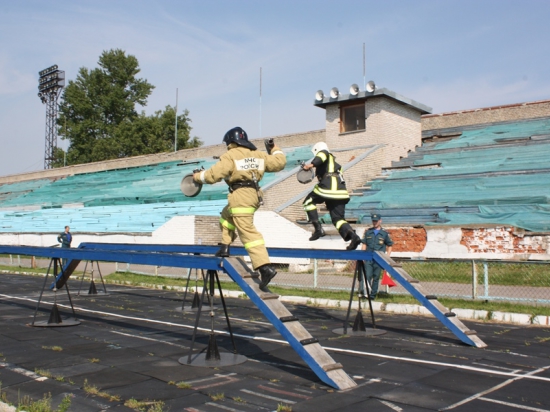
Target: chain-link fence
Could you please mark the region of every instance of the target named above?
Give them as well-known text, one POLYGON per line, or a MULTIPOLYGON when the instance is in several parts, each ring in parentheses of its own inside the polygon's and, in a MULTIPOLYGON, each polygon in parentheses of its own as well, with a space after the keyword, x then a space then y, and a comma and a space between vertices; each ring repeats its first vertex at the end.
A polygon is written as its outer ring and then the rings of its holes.
MULTIPOLYGON (((445 260, 441 259, 419 260, 401 259, 393 258, 402 264, 404 270, 420 282, 426 294, 452 298, 507 301, 522 303, 550 304, 550 262, 517 262, 482 260, 445 260)), ((350 291, 352 285, 356 261, 304 259, 279 259, 272 259, 277 268, 278 274, 270 284, 291 288, 350 291)), ((103 276, 115 272, 129 272, 146 275, 171 277, 187 279, 196 282, 200 276, 200 271, 180 268, 101 262, 100 266, 103 276)), ((47 268, 50 261, 46 259, 36 259, 25 256, 0 256, 0 265, 47 268)), ((392 294, 409 294, 401 285, 395 287, 381 286, 380 291, 392 294)), ((230 281, 229 276, 220 273, 220 281, 230 281)), ((83 270, 86 262, 82 262, 78 270, 83 270)))
MULTIPOLYGON (((519 262, 480 260, 401 260, 404 270, 419 281, 427 294, 456 298, 469 299, 493 300, 528 303, 550 304, 550 262, 519 262)), ((391 289, 391 293, 407 293, 400 287, 396 287, 391 289)))

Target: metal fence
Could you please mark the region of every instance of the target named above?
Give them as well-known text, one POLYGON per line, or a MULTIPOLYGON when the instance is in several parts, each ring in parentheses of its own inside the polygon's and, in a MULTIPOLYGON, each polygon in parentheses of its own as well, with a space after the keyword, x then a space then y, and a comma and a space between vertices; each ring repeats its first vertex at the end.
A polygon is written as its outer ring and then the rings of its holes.
MULTIPOLYGON (((550 261, 518 262, 483 260, 445 260, 441 259, 419 260, 401 259, 393 258, 403 264, 403 269, 420 282, 426 294, 452 298, 503 301, 522 303, 550 305, 550 261)), ((285 263, 279 258, 275 263, 278 274, 270 284, 290 288, 349 291, 352 284, 356 261, 302 259, 287 259, 285 263)), ((146 275, 182 278, 197 282, 201 274, 194 270, 178 268, 101 262, 100 267, 104 276, 114 272, 129 272, 146 275)), ((0 256, 0 265, 19 267, 31 267, 48 268, 49 259, 33 259, 26 256, 0 256)), ((398 295, 408 294, 402 286, 398 285, 394 287, 381 286, 380 291, 398 295)), ((220 280, 230 281, 228 275, 220 274, 220 280)), ((85 262, 82 262, 78 270, 83 270, 85 262)))

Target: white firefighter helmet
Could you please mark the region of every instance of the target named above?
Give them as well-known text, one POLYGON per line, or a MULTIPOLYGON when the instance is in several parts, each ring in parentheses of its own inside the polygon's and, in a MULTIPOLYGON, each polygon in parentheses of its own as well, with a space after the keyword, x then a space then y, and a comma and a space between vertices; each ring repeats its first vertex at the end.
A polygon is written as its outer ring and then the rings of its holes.
POLYGON ((319 151, 325 150, 330 153, 330 151, 326 143, 324 142, 318 142, 313 146, 312 151, 313 155, 316 156, 319 151))

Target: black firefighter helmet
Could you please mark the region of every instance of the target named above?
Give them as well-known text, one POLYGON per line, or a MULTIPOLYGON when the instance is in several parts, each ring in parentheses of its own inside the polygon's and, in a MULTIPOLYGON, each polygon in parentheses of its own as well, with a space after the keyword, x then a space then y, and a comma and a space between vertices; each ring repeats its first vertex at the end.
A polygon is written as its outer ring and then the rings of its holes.
POLYGON ((226 133, 222 141, 227 145, 234 143, 238 145, 246 147, 252 150, 257 150, 256 146, 251 143, 248 139, 247 133, 240 127, 234 127, 226 133))

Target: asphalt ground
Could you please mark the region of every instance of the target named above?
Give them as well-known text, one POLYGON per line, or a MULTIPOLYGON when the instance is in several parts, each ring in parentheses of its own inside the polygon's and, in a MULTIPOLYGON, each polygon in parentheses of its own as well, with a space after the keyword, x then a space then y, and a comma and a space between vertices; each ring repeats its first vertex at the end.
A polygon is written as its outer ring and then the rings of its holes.
MULTIPOLYGON (((357 383, 354 389, 338 391, 322 383, 248 299, 225 298, 238 354, 246 356, 246 362, 236 365, 220 365, 214 368, 187 365, 196 313, 181 311, 183 294, 179 292, 108 285, 108 295, 76 296, 79 280, 70 281, 69 286, 79 325, 59 327, 31 327, 37 302, 44 280, 40 277, 2 274, 0 278, 0 397, 15 405, 26 396, 37 401, 49 393, 54 410, 67 395, 71 395, 70 411, 132 411, 124 403, 131 399, 150 402, 162 400, 162 411, 335 411, 343 409, 347 411, 550 411, 550 328, 497 323, 465 322, 488 346, 485 350, 466 346, 433 317, 375 313, 376 326, 386 334, 366 337, 336 335, 333 330, 343 327, 346 311, 311 306, 286 305, 292 313, 357 383), (117 398, 107 399, 84 390, 85 383, 117 398)), ((212 321, 215 332, 214 338, 222 355, 233 350, 219 296, 215 296, 214 317, 202 310, 192 357, 208 346, 212 321)), ((66 291, 46 290, 36 317, 37 322, 48 320, 54 298, 58 304, 64 321, 72 316, 66 291)), ((370 313, 363 312, 366 327, 370 330, 370 313)), ((142 410, 148 410, 152 404, 142 404, 142 410)))

